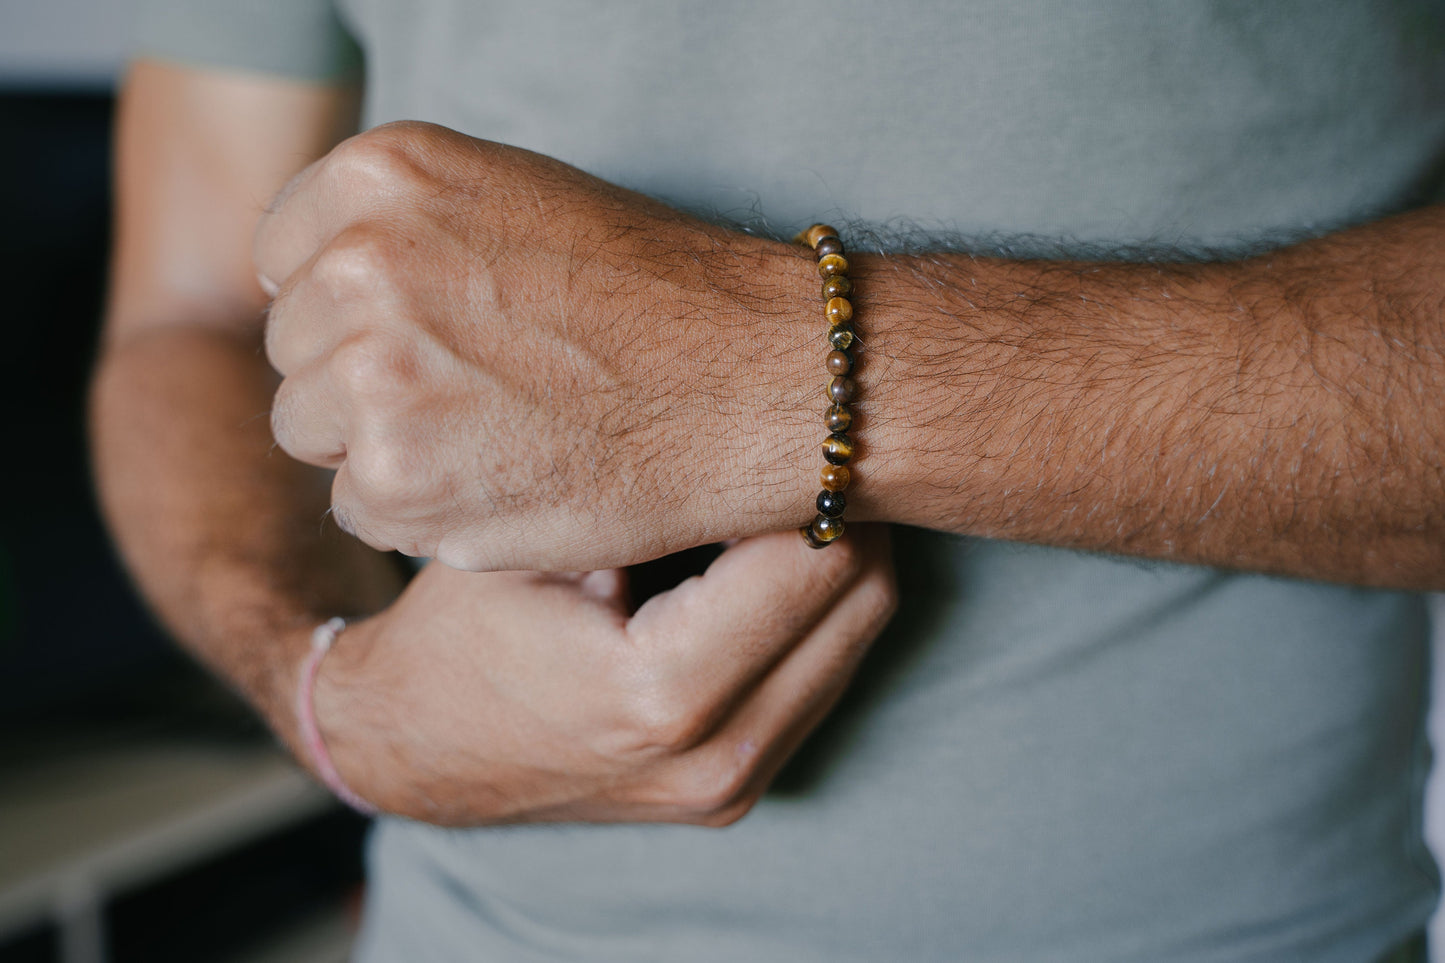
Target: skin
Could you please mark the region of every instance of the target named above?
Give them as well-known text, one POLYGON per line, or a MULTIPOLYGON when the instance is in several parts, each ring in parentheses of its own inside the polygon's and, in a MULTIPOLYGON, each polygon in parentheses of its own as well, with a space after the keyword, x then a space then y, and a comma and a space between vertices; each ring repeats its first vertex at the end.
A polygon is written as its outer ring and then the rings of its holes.
MULTIPOLYGON (((273 414, 277 441, 299 460, 338 469, 331 499, 341 522, 369 543, 468 569, 604 567, 627 563, 713 540, 798 526, 809 520, 821 430, 823 333, 816 271, 803 248, 712 227, 548 158, 425 124, 396 123, 351 138, 295 179, 259 223, 256 266, 277 292, 267 333, 267 354, 284 377, 273 414)), ((1149 265, 1011 261, 944 254, 853 257, 861 333, 858 484, 849 491, 849 518, 1368 585, 1427 589, 1445 586, 1445 354, 1445 209, 1433 206, 1246 260, 1208 264, 1149 265)))
POLYGON ((537 820, 677 821, 720 826, 741 817, 836 699, 897 604, 885 528, 863 526, 827 552, 810 551, 794 532, 745 539, 729 546, 705 573, 633 610, 622 571, 470 573, 432 564, 406 585, 394 562, 327 524, 330 475, 277 452, 266 417, 279 382, 261 345, 267 299, 251 262, 251 239, 265 203, 294 173, 335 144, 354 116, 348 91, 141 63, 126 78, 118 126, 117 235, 105 335, 92 396, 93 445, 100 495, 119 547, 147 598, 179 639, 250 699, 283 740, 297 740, 292 701, 312 627, 338 613, 373 616, 352 622, 323 664, 313 703, 337 766, 356 792, 391 812, 451 825, 537 820))
MULTIPOLYGON (((801 374, 801 358, 821 357, 816 272, 799 248, 710 226, 549 159, 424 124, 389 125, 329 148, 345 107, 342 94, 149 67, 132 76, 121 113, 120 240, 107 347, 95 384, 97 464, 106 505, 137 577, 175 630, 252 698, 286 739, 295 729, 288 702, 310 626, 335 613, 382 612, 354 626, 326 664, 315 702, 343 773, 362 794, 398 812, 449 823, 550 819, 675 819, 714 824, 737 818, 833 700, 895 603, 885 554, 864 527, 823 553, 807 552, 795 535, 759 536, 807 521, 824 377, 801 374), (746 536, 706 576, 631 614, 614 566, 737 535, 746 536), (384 609, 400 584, 387 562, 318 525, 328 506, 369 545, 441 558, 384 609), (263 418, 275 390, 274 438, 300 461, 335 470, 334 481, 271 452, 263 418), (714 667, 740 647, 752 660, 716 685, 714 667), (259 207, 298 168, 321 155, 264 212, 259 207), (275 293, 262 347, 263 289, 275 293), (514 567, 560 573, 465 573, 514 567)), ((1441 210, 1430 207, 1245 261, 1204 265, 1117 265, 1000 261, 945 254, 853 258, 864 349, 858 435, 864 448, 849 518, 1375 585, 1434 589, 1444 573, 1440 328, 1445 275, 1441 210)))

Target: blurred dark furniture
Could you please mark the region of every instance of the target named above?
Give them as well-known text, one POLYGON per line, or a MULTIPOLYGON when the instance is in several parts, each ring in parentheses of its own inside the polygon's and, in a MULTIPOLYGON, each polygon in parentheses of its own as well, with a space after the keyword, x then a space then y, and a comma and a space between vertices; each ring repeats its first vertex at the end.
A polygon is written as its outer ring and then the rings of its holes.
POLYGON ((359 886, 361 822, 338 808, 285 757, 251 715, 175 650, 139 604, 117 563, 94 507, 84 440, 85 390, 101 314, 109 205, 108 174, 112 100, 107 94, 0 91, 0 288, 4 292, 5 342, 0 358, 7 421, 0 497, 0 963, 170 961, 340 961, 349 937, 345 903, 359 886))

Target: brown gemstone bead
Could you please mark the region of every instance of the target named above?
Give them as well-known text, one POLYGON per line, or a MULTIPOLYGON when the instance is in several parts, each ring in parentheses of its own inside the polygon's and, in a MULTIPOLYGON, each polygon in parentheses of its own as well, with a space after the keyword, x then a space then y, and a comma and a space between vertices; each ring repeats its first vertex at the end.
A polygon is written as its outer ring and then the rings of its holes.
POLYGON ((829 435, 823 443, 823 451, 825 460, 830 464, 837 465, 843 465, 851 460, 855 452, 854 444, 846 434, 836 432, 829 435))
POLYGON ((829 373, 836 376, 848 374, 852 367, 852 360, 846 352, 835 350, 828 353, 825 358, 825 367, 829 373))
POLYGON ((821 549, 826 547, 830 543, 819 540, 813 532, 811 524, 803 526, 799 530, 800 534, 808 545, 814 549, 821 549))
POLYGON ((845 525, 841 518, 817 515, 811 526, 812 532, 817 539, 825 544, 834 541, 843 534, 845 525))
POLYGON ((806 231, 804 236, 807 244, 811 247, 816 248, 817 244, 825 237, 839 237, 838 232, 831 226, 824 224, 815 224, 806 231))
POLYGON ((844 254, 844 247, 842 242, 837 236, 828 236, 820 239, 814 247, 815 255, 820 258, 827 255, 834 254, 844 254))
POLYGON ((827 321, 832 325, 838 325, 848 323, 853 318, 853 308, 850 301, 842 297, 834 297, 827 301, 824 308, 824 314, 827 321))
POLYGON ((826 278, 841 274, 845 274, 848 270, 848 263, 845 257, 839 254, 830 254, 818 259, 818 270, 821 277, 826 278))
POLYGON ((846 495, 842 492, 835 492, 824 490, 819 493, 815 502, 818 512, 823 515, 831 517, 842 517, 846 507, 846 495))
POLYGON ((834 404, 844 404, 852 400, 856 392, 856 383, 850 378, 842 376, 832 378, 828 386, 827 394, 834 404))
POLYGON ((830 343, 836 350, 846 350, 855 343, 855 332, 851 327, 844 325, 831 327, 828 336, 830 343))
POLYGON ((852 293, 852 282, 846 275, 836 275, 826 279, 823 283, 822 290, 822 296, 825 301, 840 297, 846 297, 852 293))
POLYGON ((825 425, 830 432, 846 431, 852 423, 852 411, 844 405, 834 404, 828 408, 825 414, 825 425))
POLYGON ((847 488, 851 480, 851 472, 846 466, 829 464, 824 466, 820 475, 822 487, 828 491, 839 492, 847 488))

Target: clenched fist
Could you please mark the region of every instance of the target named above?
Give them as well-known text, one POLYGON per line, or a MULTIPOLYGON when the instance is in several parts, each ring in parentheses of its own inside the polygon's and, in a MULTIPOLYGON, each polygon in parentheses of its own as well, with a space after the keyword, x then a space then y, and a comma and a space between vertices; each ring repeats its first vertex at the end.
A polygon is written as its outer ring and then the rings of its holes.
POLYGON ((626 564, 704 542, 795 526, 810 518, 825 376, 817 363, 824 330, 817 317, 816 278, 810 259, 791 246, 716 228, 551 159, 424 124, 401 122, 351 138, 297 177, 262 219, 254 246, 258 271, 275 294, 267 329, 267 355, 284 377, 272 413, 280 447, 302 461, 336 469, 332 504, 341 525, 375 547, 435 558, 461 569, 600 569, 626 564))

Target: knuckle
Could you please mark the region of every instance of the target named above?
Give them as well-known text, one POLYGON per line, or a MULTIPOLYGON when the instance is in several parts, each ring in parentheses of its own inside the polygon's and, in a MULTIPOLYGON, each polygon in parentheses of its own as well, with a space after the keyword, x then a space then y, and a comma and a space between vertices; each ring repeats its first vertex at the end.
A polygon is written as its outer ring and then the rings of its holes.
POLYGON ((354 191, 389 193, 418 185, 427 178, 419 147, 430 135, 429 126, 403 122, 382 125, 356 135, 334 148, 328 160, 327 174, 337 181, 339 187, 354 191))
POLYGON ((706 814, 696 821, 698 825, 710 828, 725 828, 734 824, 742 819, 756 804, 758 797, 754 795, 750 795, 745 798, 735 802, 730 805, 706 814))
POLYGON ((417 494, 416 476, 411 461, 399 446, 391 444, 371 444, 349 452, 347 462, 350 469, 352 486, 356 500, 374 510, 385 511, 388 507, 405 501, 417 494))
POLYGON ((672 803, 687 815, 689 821, 710 826, 725 826, 734 823, 750 810, 760 795, 751 785, 752 768, 748 761, 729 753, 713 752, 701 755, 681 769, 671 788, 672 803))
POLYGON ((332 376, 338 386, 352 398, 380 401, 395 397, 404 389, 410 367, 401 346, 391 339, 373 334, 353 336, 336 347, 329 361, 332 376))
POLYGON ((707 736, 711 721, 710 713, 699 710, 674 682, 650 672, 632 670, 624 684, 632 695, 626 725, 630 744, 635 750, 666 755, 679 755, 696 746, 707 736))
POLYGON ((350 295, 375 293, 387 285, 397 259, 394 241, 388 233, 373 224, 362 222, 351 226, 339 234, 316 255, 310 273, 312 279, 335 298, 344 298, 350 295))
POLYGON ((481 541, 462 537, 451 533, 439 539, 433 551, 427 554, 448 567, 459 571, 482 572, 491 570, 493 567, 481 541))

